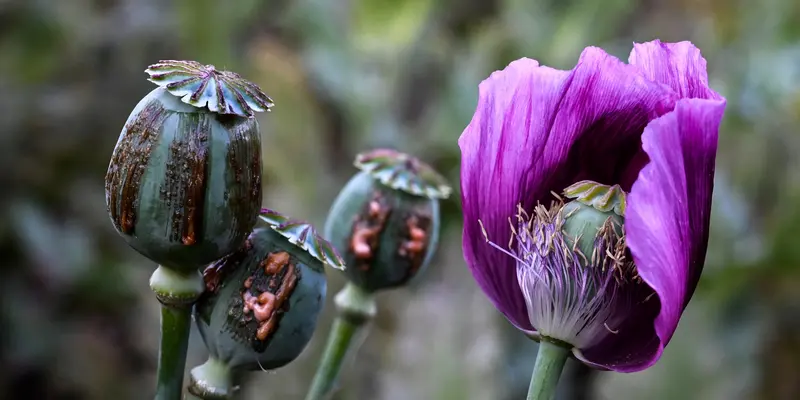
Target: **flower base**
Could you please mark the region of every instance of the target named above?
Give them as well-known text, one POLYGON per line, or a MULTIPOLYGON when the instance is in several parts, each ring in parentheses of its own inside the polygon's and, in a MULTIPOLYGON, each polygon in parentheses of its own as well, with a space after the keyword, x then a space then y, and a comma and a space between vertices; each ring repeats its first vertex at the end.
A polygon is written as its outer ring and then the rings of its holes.
POLYGON ((191 370, 190 375, 190 382, 188 388, 190 393, 204 400, 221 400, 228 399, 231 393, 231 371, 228 365, 218 359, 211 357, 203 364, 191 370))

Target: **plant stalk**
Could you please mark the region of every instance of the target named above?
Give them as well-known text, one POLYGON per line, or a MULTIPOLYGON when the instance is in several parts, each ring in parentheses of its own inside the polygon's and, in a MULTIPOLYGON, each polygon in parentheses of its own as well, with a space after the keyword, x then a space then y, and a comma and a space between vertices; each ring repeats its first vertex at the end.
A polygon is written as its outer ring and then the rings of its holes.
POLYGON ((182 400, 183 381, 191 323, 191 316, 192 304, 197 300, 204 290, 203 280, 199 272, 186 274, 175 271, 160 265, 154 272, 150 280, 150 285, 161 305, 161 337, 157 375, 155 400, 182 400))
POLYGON ((305 400, 321 400, 329 398, 335 389, 343 363, 353 347, 354 339, 359 336, 364 325, 376 315, 376 306, 373 294, 365 291, 349 282, 335 298, 338 314, 334 322, 321 361, 305 400))
POLYGON ((527 400, 554 400, 557 387, 560 376, 570 353, 570 349, 564 346, 549 341, 544 339, 539 344, 539 348, 528 391, 527 400))
POLYGON ((161 310, 161 337, 157 377, 157 387, 155 399, 160 400, 180 400, 182 396, 184 369, 186 360, 191 319, 191 307, 177 307, 162 305, 161 310))

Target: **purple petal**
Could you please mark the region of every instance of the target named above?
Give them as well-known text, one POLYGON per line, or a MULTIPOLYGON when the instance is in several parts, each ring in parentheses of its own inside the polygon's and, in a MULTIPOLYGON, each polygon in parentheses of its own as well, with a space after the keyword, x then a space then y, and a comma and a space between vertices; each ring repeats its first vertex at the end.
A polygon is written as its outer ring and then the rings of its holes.
POLYGON ((706 61, 702 56, 699 49, 690 42, 686 41, 675 43, 663 43, 658 40, 639 44, 635 43, 629 57, 629 63, 638 67, 646 77, 652 80, 669 86, 683 98, 722 99, 720 95, 709 88, 706 67, 706 61))
POLYGON ((628 244, 637 266, 639 275, 655 292, 658 298, 649 301, 661 305, 653 323, 654 331, 646 329, 645 323, 652 321, 647 313, 655 309, 652 305, 644 307, 639 316, 631 318, 630 327, 622 332, 616 343, 603 343, 581 355, 591 363, 622 372, 636 371, 649 367, 658 360, 664 347, 669 343, 684 309, 693 294, 702 270, 706 253, 719 124, 725 108, 725 100, 683 99, 678 102, 674 111, 650 123, 642 136, 643 147, 651 161, 643 168, 629 195, 625 226, 628 244), (634 335, 629 342, 622 337, 634 335))
POLYGON ((480 85, 480 94, 476 113, 459 140, 462 156, 461 182, 464 217, 463 248, 466 260, 478 284, 500 311, 520 329, 530 330, 525 303, 518 285, 514 260, 486 244, 478 220, 483 222, 490 240, 502 246, 508 243, 511 231, 508 218, 515 215, 518 203, 529 212, 539 202, 547 202, 551 191, 560 192, 568 185, 584 178, 613 184, 637 153, 642 130, 648 122, 673 108, 676 96, 664 86, 645 79, 636 67, 629 66, 599 49, 590 47, 583 52, 577 66, 571 71, 562 71, 540 66, 535 60, 523 59, 513 62, 505 70, 494 73, 480 85))
POLYGON ((640 293, 631 294, 636 302, 635 312, 628 316, 627 320, 621 326, 609 327, 614 330, 614 334, 606 335, 603 341, 587 349, 573 350, 576 357, 585 363, 600 369, 621 372, 634 372, 642 370, 650 366, 660 357, 663 350, 662 344, 655 332, 653 322, 659 312, 660 306, 657 296, 648 299, 647 294, 652 293, 652 289, 642 286, 634 289, 640 293))
POLYGON ((477 111, 459 140, 462 156, 461 186, 464 221, 463 249, 465 258, 478 284, 497 308, 519 329, 532 330, 525 301, 519 288, 514 260, 489 246, 482 235, 478 220, 482 221, 491 240, 503 245, 509 241, 510 227, 508 220, 531 184, 520 178, 532 174, 531 155, 537 145, 534 136, 527 133, 536 119, 553 119, 552 101, 559 97, 569 72, 539 66, 537 61, 524 58, 511 63, 504 70, 496 72, 480 84, 477 111))

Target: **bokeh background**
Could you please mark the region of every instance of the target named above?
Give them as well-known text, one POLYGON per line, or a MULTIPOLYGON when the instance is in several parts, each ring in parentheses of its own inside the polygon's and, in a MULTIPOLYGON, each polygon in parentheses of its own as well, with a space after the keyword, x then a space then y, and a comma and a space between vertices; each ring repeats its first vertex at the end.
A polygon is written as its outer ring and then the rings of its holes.
MULTIPOLYGON (((479 81, 523 55, 560 68, 571 68, 585 45, 598 45, 625 60, 634 40, 694 41, 707 57, 711 85, 729 99, 720 139, 711 241, 705 273, 668 350, 657 366, 637 374, 599 373, 570 364, 560 395, 564 399, 800 399, 800 159, 800 2, 790 0, 181 0, 0 0, 0 268, 0 399, 152 399, 158 339, 158 306, 146 283, 155 265, 128 248, 114 232, 104 207, 103 178, 119 131, 135 103, 153 88, 142 73, 147 65, 163 58, 192 59, 239 72, 259 84, 277 102, 273 112, 259 116, 263 131, 265 205, 322 226, 329 204, 351 173, 355 153, 383 145, 413 153, 434 165, 458 188, 459 152, 456 141, 475 109, 479 81)), ((336 399, 473 399, 508 400, 524 398, 537 346, 512 329, 477 288, 460 255, 461 224, 458 193, 444 204, 443 242, 431 268, 415 286, 379 295, 380 311, 354 361, 347 364, 336 399)), ((328 304, 312 343, 298 360, 279 371, 242 375, 240 399, 302 399, 316 367, 334 311, 330 299, 342 285, 341 276, 331 273, 328 304)), ((206 351, 193 331, 188 368, 203 361, 206 351)))

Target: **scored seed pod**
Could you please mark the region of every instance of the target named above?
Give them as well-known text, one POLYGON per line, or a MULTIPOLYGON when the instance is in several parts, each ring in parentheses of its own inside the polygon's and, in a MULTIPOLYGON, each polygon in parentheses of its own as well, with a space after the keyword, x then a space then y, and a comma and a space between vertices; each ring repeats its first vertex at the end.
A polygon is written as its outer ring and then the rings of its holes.
POLYGON ((277 369, 294 360, 307 345, 316 327, 317 319, 325 301, 327 284, 323 265, 344 270, 344 262, 332 245, 320 237, 309 223, 289 219, 272 210, 262 210, 261 223, 249 236, 242 248, 207 267, 203 273, 207 289, 195 305, 195 320, 210 355, 207 362, 191 371, 190 392, 204 399, 224 399, 230 395, 231 373, 235 370, 277 369))
POLYGON ((261 204, 261 142, 258 122, 254 117, 254 112, 269 110, 273 103, 256 85, 231 72, 223 71, 191 61, 169 61, 153 64, 145 71, 158 86, 139 102, 128 118, 113 152, 105 179, 107 209, 115 228, 131 247, 160 265, 180 271, 195 270, 234 251, 240 247, 255 225, 261 204))
POLYGON ((325 227, 325 236, 338 248, 342 250, 345 261, 349 267, 345 272, 347 277, 352 283, 368 292, 398 287, 406 284, 426 267, 437 246, 440 226, 439 200, 447 198, 451 191, 445 180, 428 165, 409 155, 388 149, 378 149, 357 155, 354 165, 362 170, 352 178, 341 191, 331 207, 325 227))

